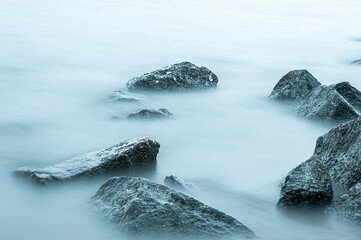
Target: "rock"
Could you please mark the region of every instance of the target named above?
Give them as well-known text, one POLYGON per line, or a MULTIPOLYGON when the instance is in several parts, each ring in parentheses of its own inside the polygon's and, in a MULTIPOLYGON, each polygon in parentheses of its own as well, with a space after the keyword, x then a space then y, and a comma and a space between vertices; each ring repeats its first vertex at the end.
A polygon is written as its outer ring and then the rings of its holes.
POLYGON ((169 175, 171 176, 166 176, 164 180, 164 184, 167 185, 167 186, 180 191, 187 191, 188 188, 191 187, 191 184, 188 183, 184 180, 180 178, 173 175, 169 175))
POLYGON ((329 206, 326 212, 332 215, 336 215, 341 217, 345 219, 353 221, 359 224, 361 224, 361 183, 359 183, 355 185, 348 191, 348 193, 340 197, 334 202, 329 206))
POLYGON ((300 116, 303 116, 310 119, 324 120, 332 122, 339 123, 350 120, 356 118, 360 115, 361 107, 361 93, 357 89, 353 87, 347 82, 343 82, 335 85, 325 86, 321 86, 316 89, 304 100, 300 106, 295 109, 295 113, 300 116))
POLYGON ((311 74, 306 70, 294 70, 291 71, 281 78, 274 88, 269 97, 269 99, 275 100, 286 101, 291 101, 300 102, 306 98, 315 88, 321 85, 319 81, 311 74))
POLYGON ((199 67, 189 62, 181 62, 159 70, 154 71, 132 79, 127 82, 127 86, 130 91, 140 90, 163 91, 181 91, 189 89, 205 89, 217 86, 218 81, 218 77, 207 68, 205 67, 199 67))
POLYGON ((357 59, 359 60, 356 60, 350 63, 354 64, 361 65, 361 59, 357 59))
POLYGON ((357 182, 361 182, 361 139, 360 135, 361 131, 361 117, 340 125, 333 129, 323 136, 318 138, 313 156, 307 161, 303 163, 289 173, 286 178, 281 190, 281 197, 277 206, 288 208, 293 207, 312 207, 326 205, 334 198, 344 193, 357 182))
POLYGON ((234 218, 223 213, 179 192, 172 190, 165 186, 150 181, 144 178, 132 177, 113 177, 106 182, 91 199, 91 203, 105 218, 114 223, 123 231, 127 233, 151 236, 170 237, 180 236, 185 237, 220 237, 230 235, 238 235, 241 237, 253 237, 254 233, 248 228, 234 218))
POLYGON ((143 101, 143 98, 135 96, 126 92, 121 90, 116 90, 118 91, 113 91, 110 95, 111 100, 115 101, 126 102, 139 102, 143 101))
POLYGON ((154 140, 148 137, 141 138, 135 138, 124 141, 107 149, 89 153, 76 157, 67 160, 62 163, 43 168, 30 168, 24 167, 17 170, 16 173, 23 176, 29 177, 34 181, 41 184, 48 184, 61 181, 70 180, 83 177, 92 177, 104 175, 111 175, 117 173, 124 172, 128 170, 136 170, 152 168, 156 166, 156 159, 160 145, 154 140))
POLYGON ((172 116, 174 114, 170 113, 167 109, 162 108, 158 109, 154 108, 155 109, 144 109, 138 112, 133 113, 129 115, 128 114, 128 118, 133 119, 138 119, 163 118, 167 118, 172 116))

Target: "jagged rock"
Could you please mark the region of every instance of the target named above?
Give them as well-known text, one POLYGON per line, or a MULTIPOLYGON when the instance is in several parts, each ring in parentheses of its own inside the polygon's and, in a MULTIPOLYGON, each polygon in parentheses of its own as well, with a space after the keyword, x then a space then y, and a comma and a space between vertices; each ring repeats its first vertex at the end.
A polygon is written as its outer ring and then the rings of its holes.
POLYGON ((294 101, 299 102, 305 99, 310 93, 312 91, 317 87, 321 85, 316 78, 306 70, 295 70, 291 71, 281 78, 274 88, 269 97, 269 99, 275 100, 286 101, 294 101))
POLYGON ((354 64, 361 65, 361 59, 360 59, 353 61, 352 64, 354 64))
POLYGON ((166 176, 164 180, 164 184, 174 189, 181 191, 187 191, 187 190, 191 185, 184 180, 180 178, 173 175, 169 175, 171 176, 166 176))
POLYGON ((115 101, 126 102, 139 102, 143 101, 143 98, 133 95, 121 90, 115 90, 117 91, 113 91, 110 95, 111 100, 115 101))
POLYGON ((128 114, 128 118, 133 119, 141 119, 158 118, 167 118, 172 116, 174 114, 170 113, 167 109, 162 108, 158 109, 154 108, 155 109, 144 109, 138 112, 133 113, 129 115, 128 114))
POLYGON ((130 170, 137 170, 155 167, 156 163, 156 159, 160 145, 154 140, 148 137, 144 137, 142 138, 135 138, 127 140, 104 150, 89 153, 76 157, 67 160, 62 163, 43 168, 30 168, 24 167, 17 170, 15 173, 28 177, 38 183, 43 184, 47 184, 60 181, 71 180, 76 178, 109 175, 130 170))
POLYGON ((347 219, 355 222, 359 224, 361 224, 361 183, 359 183, 355 185, 348 191, 348 193, 340 197, 334 202, 329 206, 326 212, 330 214, 339 216, 345 219, 347 219))
POLYGON ((281 188, 281 197, 277 204, 278 207, 287 208, 308 208, 320 206, 330 203, 332 201, 333 195, 332 187, 330 179, 326 170, 319 160, 311 158, 294 169, 288 174, 286 178, 284 183, 281 188))
POLYGON ((132 79, 127 82, 128 91, 141 90, 164 91, 182 91, 188 89, 205 89, 217 86, 218 81, 218 77, 206 67, 199 67, 189 62, 184 62, 180 63, 174 64, 169 67, 154 71, 132 79))
POLYGON ((353 87, 347 82, 343 82, 335 85, 325 86, 321 86, 312 91, 310 95, 304 100, 300 106, 295 109, 295 111, 299 116, 303 116, 312 119, 325 120, 338 123, 356 118, 360 116, 361 106, 361 93, 357 89, 353 87))
POLYGON ((248 228, 234 218, 223 213, 179 192, 172 190, 165 186, 150 181, 144 178, 132 177, 113 177, 106 182, 91 199, 91 204, 110 221, 115 223, 122 230, 128 233, 151 236, 170 237, 178 236, 187 237, 220 237, 230 235, 238 235, 241 237, 253 237, 254 233, 248 228))
POLYGON ((300 205, 307 207, 325 205, 331 202, 332 198, 347 192, 350 187, 361 181, 361 117, 340 125, 330 131, 326 134, 318 138, 313 156, 308 160, 290 172, 287 176, 281 190, 281 197, 277 206, 284 207, 296 207, 300 205))

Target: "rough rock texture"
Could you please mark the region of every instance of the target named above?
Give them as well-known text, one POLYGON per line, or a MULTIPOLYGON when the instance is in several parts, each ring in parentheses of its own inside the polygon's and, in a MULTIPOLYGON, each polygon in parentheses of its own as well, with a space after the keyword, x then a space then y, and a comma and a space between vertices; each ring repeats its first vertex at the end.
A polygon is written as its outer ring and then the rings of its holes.
POLYGON ((184 180, 180 178, 173 175, 169 175, 171 176, 166 176, 164 180, 164 184, 174 189, 181 191, 187 191, 188 188, 191 187, 191 184, 188 183, 184 180))
POLYGON ((156 165, 156 159, 160 145, 154 140, 148 137, 144 137, 142 138, 135 138, 127 140, 104 150, 89 153, 76 157, 70 159, 58 164, 43 168, 30 168, 24 167, 17 170, 16 173, 25 176, 29 177, 36 182, 42 184, 47 184, 55 182, 74 179, 80 177, 88 177, 113 174, 130 170, 134 170, 151 168, 156 165))
POLYGON ((332 187, 330 179, 326 170, 322 164, 316 158, 311 158, 297 167, 288 174, 283 185, 281 189, 281 197, 277 205, 278 207, 289 208, 307 208, 314 207, 330 203, 332 201, 333 195, 332 187))
POLYGON ((110 95, 111 100, 115 101, 124 102, 139 102, 143 101, 143 98, 136 96, 121 90, 116 90, 118 91, 113 91, 110 95))
POLYGON ((335 85, 325 86, 321 86, 316 89, 304 100, 300 106, 295 109, 295 111, 299 116, 303 116, 312 119, 325 120, 338 123, 356 118, 360 116, 361 104, 361 93, 347 82, 343 82, 335 85))
POLYGON ((172 190, 165 186, 150 181, 144 178, 130 177, 113 177, 106 182, 91 199, 91 203, 109 220, 117 225, 122 230, 128 233, 132 233, 144 235, 156 235, 172 237, 176 236, 209 237, 221 237, 225 235, 238 235, 241 237, 254 237, 253 232, 241 223, 232 217, 227 215, 196 200, 179 192, 172 190))
POLYGON ((345 194, 332 203, 327 210, 327 212, 333 215, 341 216, 342 218, 354 221, 359 224, 361 224, 361 183, 359 183, 355 185, 347 192, 349 193, 345 194))
POLYGON ((189 62, 181 62, 162 69, 154 71, 132 79, 127 82, 128 91, 141 90, 164 91, 180 91, 188 89, 205 89, 217 86, 218 81, 218 77, 207 68, 205 67, 199 67, 189 62))
POLYGON ((305 99, 309 95, 312 90, 321 85, 315 77, 306 70, 294 70, 291 71, 281 78, 274 88, 269 97, 269 99, 275 100, 286 101, 294 101, 299 102, 305 99))
POLYGON ((156 109, 144 109, 138 112, 133 113, 129 115, 128 114, 128 118, 133 119, 141 119, 158 118, 167 118, 172 116, 173 114, 168 111, 169 110, 162 108, 158 109, 154 108, 156 109))
POLYGON ((361 117, 355 119, 340 125, 319 138, 318 138, 313 156, 308 160, 290 172, 287 176, 281 190, 281 197, 277 206, 293 206, 298 207, 300 203, 304 206, 324 205, 328 203, 335 197, 346 192, 355 184, 361 181, 361 117))

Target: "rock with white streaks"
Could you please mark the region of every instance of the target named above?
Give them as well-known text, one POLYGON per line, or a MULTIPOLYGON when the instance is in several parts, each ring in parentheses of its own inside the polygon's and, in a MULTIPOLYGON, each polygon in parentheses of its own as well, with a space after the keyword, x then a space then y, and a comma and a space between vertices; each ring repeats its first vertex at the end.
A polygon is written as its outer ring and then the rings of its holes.
POLYGON ((131 170, 145 170, 156 166, 156 160, 160 145, 154 140, 148 137, 130 139, 106 149, 81 155, 67 160, 62 163, 43 168, 32 168, 24 167, 17 170, 16 173, 20 175, 28 177, 34 181, 41 184, 48 184, 61 181, 71 180, 77 178, 85 178, 106 175, 111 175, 131 170))
POLYGON ((353 87, 347 82, 344 82, 333 85, 327 86, 320 86, 313 91, 311 93, 302 103, 300 106, 295 109, 296 114, 310 119, 323 120, 339 123, 350 120, 356 118, 360 116, 361 108, 361 93, 357 89, 353 87))
POLYGON ((127 233, 157 237, 195 237, 214 238, 218 239, 225 236, 234 236, 248 238, 254 237, 254 233, 244 225, 234 218, 218 210, 208 206, 188 196, 164 186, 150 181, 144 178, 132 177, 114 177, 105 182, 91 200, 91 204, 108 220, 114 223, 123 231, 127 233))
POLYGON ((291 101, 300 102, 304 100, 315 88, 321 85, 319 81, 310 73, 308 71, 303 69, 304 70, 294 70, 289 72, 281 78, 274 88, 269 97, 269 99, 283 101, 291 101))
POLYGON ((159 70, 154 71, 132 79, 127 82, 127 86, 130 91, 142 90, 157 91, 182 91, 190 89, 206 89, 216 87, 218 82, 218 77, 206 67, 199 67, 189 62, 181 62, 159 70))
POLYGON ((138 112, 134 112, 134 113, 128 115, 128 118, 131 119, 152 119, 167 118, 171 117, 173 114, 168 111, 167 109, 161 108, 158 109, 156 108, 152 109, 144 109, 138 112))

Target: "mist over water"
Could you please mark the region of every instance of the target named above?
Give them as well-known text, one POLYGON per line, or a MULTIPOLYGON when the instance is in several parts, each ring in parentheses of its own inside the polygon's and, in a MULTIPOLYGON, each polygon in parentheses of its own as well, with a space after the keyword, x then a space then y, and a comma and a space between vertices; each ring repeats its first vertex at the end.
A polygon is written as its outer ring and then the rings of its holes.
POLYGON ((359 239, 361 232, 357 227, 347 225, 330 218, 314 217, 313 220, 286 216, 278 212, 275 208, 280 188, 279 184, 290 170, 311 156, 318 137, 326 133, 333 126, 300 119, 292 115, 290 106, 266 101, 267 97, 278 80, 290 70, 307 68, 323 85, 346 81, 361 90, 361 67, 347 63, 361 57, 360 28, 361 2, 357 0, 336 1, 286 0, 219 1, 105 0, 31 0, 0 0, 0 218, 0 239, 68 239, 129 239, 93 213, 86 202, 106 180, 105 178, 64 184, 43 188, 35 186, 13 175, 13 171, 21 166, 42 167, 57 163, 76 155, 105 148, 131 137, 150 136, 161 144, 156 173, 149 178, 161 184, 165 176, 172 174, 197 183, 190 195, 234 217, 253 230, 260 239, 278 240, 359 239), (126 88, 124 83, 131 78, 180 61, 189 61, 212 70, 220 78, 217 89, 199 92, 146 94, 146 101, 139 103, 122 103, 109 101, 109 92, 126 88), (156 121, 131 121, 126 119, 127 114, 143 108, 166 108, 175 115, 172 119, 156 121), (111 119, 112 115, 119 115, 119 120, 111 119))

